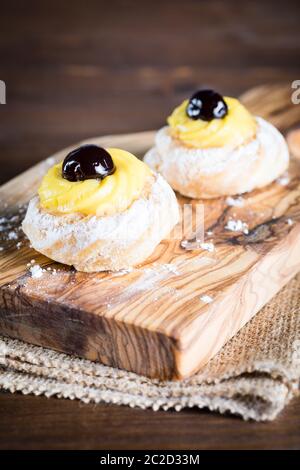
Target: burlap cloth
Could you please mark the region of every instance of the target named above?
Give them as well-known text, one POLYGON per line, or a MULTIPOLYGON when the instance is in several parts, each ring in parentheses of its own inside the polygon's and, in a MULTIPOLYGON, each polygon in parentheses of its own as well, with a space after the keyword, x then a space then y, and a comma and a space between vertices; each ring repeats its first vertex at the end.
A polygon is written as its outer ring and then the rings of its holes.
POLYGON ((298 391, 300 374, 300 273, 232 339, 206 366, 201 372, 187 380, 179 382, 160 382, 130 373, 52 351, 0 336, 0 387, 12 392, 19 391, 39 395, 54 396, 97 403, 102 402, 143 408, 164 409, 174 408, 178 411, 185 407, 207 408, 222 413, 227 412, 240 415, 245 419, 264 420, 273 420, 298 391))

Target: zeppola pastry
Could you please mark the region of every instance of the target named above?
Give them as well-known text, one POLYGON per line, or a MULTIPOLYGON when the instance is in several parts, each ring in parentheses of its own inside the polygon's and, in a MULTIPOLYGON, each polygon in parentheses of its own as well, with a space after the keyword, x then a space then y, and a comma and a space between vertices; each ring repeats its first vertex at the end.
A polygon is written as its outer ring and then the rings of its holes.
POLYGON ((230 97, 224 97, 212 90, 200 90, 176 108, 168 119, 168 124, 157 132, 154 148, 150 149, 145 156, 144 161, 152 168, 161 173, 172 187, 183 195, 193 198, 213 198, 223 196, 228 196, 248 192, 266 185, 278 178, 287 169, 289 162, 289 154, 285 139, 275 127, 261 118, 252 116, 238 100, 230 97))
POLYGON ((105 149, 94 145, 84 145, 69 153, 62 162, 53 166, 44 177, 36 197, 31 200, 23 224, 23 230, 36 250, 56 261, 73 266, 78 270, 88 272, 125 269, 143 262, 153 251, 163 238, 167 237, 179 218, 178 206, 174 192, 165 180, 130 153, 116 148, 105 149))

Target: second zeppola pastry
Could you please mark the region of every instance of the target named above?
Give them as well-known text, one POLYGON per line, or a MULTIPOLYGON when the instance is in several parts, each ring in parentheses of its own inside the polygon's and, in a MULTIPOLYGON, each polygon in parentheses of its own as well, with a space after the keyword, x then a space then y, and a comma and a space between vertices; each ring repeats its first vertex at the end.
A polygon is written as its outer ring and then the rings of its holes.
POLYGON ((36 250, 56 261, 73 266, 78 270, 88 272, 125 269, 143 262, 154 250, 161 240, 167 237, 179 218, 178 206, 174 192, 165 180, 133 155, 126 151, 114 148, 105 149, 94 145, 84 145, 69 153, 63 161, 52 167, 44 177, 36 197, 31 200, 23 224, 23 230, 36 250))
POLYGON ((155 146, 146 153, 144 161, 151 167, 162 174, 172 187, 183 195, 193 198, 212 198, 233 195, 251 191, 256 188, 260 188, 270 183, 276 179, 287 169, 289 162, 289 154, 285 139, 275 127, 260 117, 252 116, 242 104, 236 99, 222 96, 212 90, 200 90, 176 108, 168 119, 168 125, 158 131, 155 140, 155 146))

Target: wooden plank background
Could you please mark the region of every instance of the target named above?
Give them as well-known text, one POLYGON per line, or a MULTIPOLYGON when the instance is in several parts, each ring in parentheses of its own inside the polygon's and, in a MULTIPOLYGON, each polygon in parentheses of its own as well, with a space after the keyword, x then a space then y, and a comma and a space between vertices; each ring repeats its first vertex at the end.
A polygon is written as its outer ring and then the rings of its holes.
MULTIPOLYGON (((4 182, 54 152, 83 138, 109 133, 131 132, 156 128, 163 124, 165 117, 175 105, 199 85, 206 85, 217 88, 223 93, 236 95, 252 86, 265 83, 290 82, 300 78, 300 5, 298 0, 275 2, 271 0, 221 1, 174 0, 154 1, 145 0, 81 1, 20 1, 1 4, 0 53, 0 79, 7 83, 7 104, 0 106, 0 183, 4 182)), ((237 419, 193 410, 166 413, 128 409, 124 407, 84 405, 75 402, 0 393, 0 448, 7 448, 268 448, 300 448, 300 413, 299 400, 292 403, 276 422, 262 424, 244 423, 237 419)))

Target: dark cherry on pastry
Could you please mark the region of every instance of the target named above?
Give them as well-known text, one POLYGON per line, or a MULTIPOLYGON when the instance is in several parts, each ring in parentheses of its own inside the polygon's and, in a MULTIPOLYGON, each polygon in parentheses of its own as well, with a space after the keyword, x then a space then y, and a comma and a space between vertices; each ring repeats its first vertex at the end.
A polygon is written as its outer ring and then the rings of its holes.
POLYGON ((205 90, 200 90, 193 94, 188 103, 186 111, 188 117, 194 120, 201 119, 205 121, 210 121, 214 119, 220 119, 226 116, 228 112, 228 108, 222 96, 218 93, 213 90, 207 89, 203 89, 205 90))
POLYGON ((101 179, 101 180, 115 172, 115 166, 111 156, 105 149, 96 145, 88 144, 77 148, 69 153, 64 159, 62 169, 62 177, 72 182, 79 181, 83 181, 89 179, 101 179))

